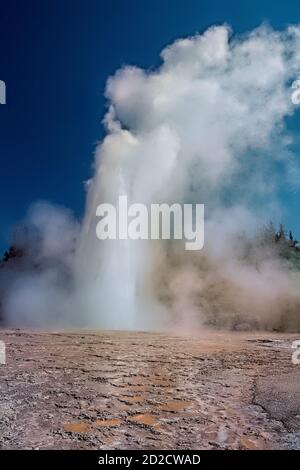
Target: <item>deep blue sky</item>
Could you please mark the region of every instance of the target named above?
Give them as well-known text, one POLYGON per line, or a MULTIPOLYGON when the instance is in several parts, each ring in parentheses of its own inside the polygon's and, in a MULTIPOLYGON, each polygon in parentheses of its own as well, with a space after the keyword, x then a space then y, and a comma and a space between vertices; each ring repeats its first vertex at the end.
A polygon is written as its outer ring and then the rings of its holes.
MULTIPOLYGON (((266 20, 275 28, 283 29, 287 24, 300 22, 300 8, 298 0, 287 0, 283 2, 264 0, 240 1, 184 0, 0 0, 0 79, 5 81, 7 86, 7 105, 0 105, 0 252, 5 248, 11 227, 23 217, 29 205, 36 200, 44 199, 69 207, 80 217, 84 206, 84 192, 83 181, 90 177, 95 145, 103 134, 101 122, 105 108, 103 93, 106 78, 123 64, 134 64, 148 68, 157 65, 161 49, 176 38, 201 31, 212 24, 225 22, 231 25, 235 32, 245 32, 266 20)), ((299 195, 297 191, 288 189, 283 197, 287 212, 286 221, 300 236, 299 195)), ((298 115, 293 124, 296 132, 300 121, 298 115)))

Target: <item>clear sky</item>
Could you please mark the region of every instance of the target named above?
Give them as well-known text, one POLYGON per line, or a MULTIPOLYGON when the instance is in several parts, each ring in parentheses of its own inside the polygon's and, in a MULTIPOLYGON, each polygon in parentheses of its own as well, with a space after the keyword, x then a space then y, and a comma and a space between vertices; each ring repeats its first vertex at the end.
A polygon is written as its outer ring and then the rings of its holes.
MULTIPOLYGON (((264 0, 226 1, 198 0, 0 0, 0 79, 7 83, 7 105, 0 105, 0 252, 5 249, 11 227, 23 217, 29 205, 38 200, 47 200, 71 208, 78 218, 82 215, 85 197, 83 182, 91 176, 93 156, 96 143, 103 136, 102 119, 105 109, 103 91, 107 77, 123 64, 133 64, 147 68, 159 65, 159 54, 162 48, 177 38, 200 32, 212 24, 228 23, 236 33, 247 31, 267 20, 275 29, 283 29, 288 23, 300 23, 299 1, 293 0, 279 2, 264 0)), ((282 202, 286 210, 285 221, 300 237, 299 192, 296 188, 286 188, 282 195, 282 202)), ((300 121, 300 109, 291 123, 294 133, 298 132, 300 121)))

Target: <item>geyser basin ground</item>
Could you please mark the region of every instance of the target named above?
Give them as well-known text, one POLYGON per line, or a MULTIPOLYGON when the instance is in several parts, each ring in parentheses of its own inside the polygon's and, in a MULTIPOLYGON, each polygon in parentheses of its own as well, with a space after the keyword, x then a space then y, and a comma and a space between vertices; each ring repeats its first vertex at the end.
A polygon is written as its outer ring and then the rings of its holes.
POLYGON ((0 448, 5 449, 20 448, 97 449, 213 449, 300 448, 300 367, 291 363, 292 341, 300 338, 289 334, 212 332, 192 337, 157 333, 111 332, 32 332, 17 330, 0 330, 0 339, 6 342, 8 364, 0 366, 0 408, 1 412, 0 431, 0 448))

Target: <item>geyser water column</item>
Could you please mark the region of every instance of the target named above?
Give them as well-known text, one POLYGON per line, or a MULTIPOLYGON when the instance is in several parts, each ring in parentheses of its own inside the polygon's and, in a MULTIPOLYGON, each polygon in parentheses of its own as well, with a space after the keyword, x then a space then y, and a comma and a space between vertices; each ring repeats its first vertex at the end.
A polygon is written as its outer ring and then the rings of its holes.
MULTIPOLYGON (((101 257, 99 275, 97 284, 102 294, 102 304, 107 311, 106 315, 108 326, 115 329, 133 329, 137 323, 136 296, 137 298, 137 252, 133 244, 135 242, 127 238, 118 239, 118 231, 116 240, 103 240, 98 242, 102 245, 98 253, 101 257)), ((116 211, 117 230, 120 215, 119 212, 123 210, 118 206, 118 200, 120 196, 126 196, 128 199, 128 192, 122 169, 120 169, 118 187, 116 188, 117 200, 113 201, 113 205, 116 211)), ((127 217, 127 213, 120 216, 127 217)))
POLYGON ((163 318, 163 309, 156 300, 152 290, 153 272, 156 256, 159 249, 152 240, 131 240, 127 239, 107 240, 99 240, 96 235, 96 226, 100 219, 96 217, 97 207, 102 203, 112 203, 118 211, 119 196, 127 196, 128 206, 132 201, 147 204, 155 202, 155 198, 165 201, 162 189, 170 193, 168 181, 176 160, 178 144, 176 137, 170 130, 163 126, 137 137, 127 130, 122 130, 116 121, 108 134, 97 150, 95 175, 88 185, 86 212, 76 255, 76 288, 78 303, 86 314, 78 314, 82 326, 93 325, 103 328, 129 329, 158 327, 163 318))
POLYGON ((132 241, 127 239, 105 240, 99 240, 96 235, 96 226, 99 220, 96 216, 97 207, 103 203, 110 203, 115 207, 118 221, 118 200, 121 195, 130 198, 130 175, 128 171, 128 154, 130 147, 136 143, 129 133, 121 131, 108 136, 99 148, 96 160, 98 164, 94 178, 88 184, 88 191, 86 211, 85 217, 77 251, 76 262, 76 282, 81 292, 79 301, 87 315, 83 316, 85 324, 103 328, 122 329, 130 329, 135 327, 136 321, 136 282, 137 278, 136 261, 136 255, 132 241))

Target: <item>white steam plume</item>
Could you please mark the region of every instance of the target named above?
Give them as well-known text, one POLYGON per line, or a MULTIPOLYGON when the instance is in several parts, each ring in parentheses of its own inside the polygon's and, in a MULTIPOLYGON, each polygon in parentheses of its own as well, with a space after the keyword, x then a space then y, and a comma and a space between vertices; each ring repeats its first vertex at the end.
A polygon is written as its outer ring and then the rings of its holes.
MULTIPOLYGON (((258 227, 272 214, 278 214, 277 192, 282 182, 294 181, 298 170, 297 163, 290 150, 291 138, 285 129, 285 118, 296 110, 290 99, 291 81, 298 76, 300 62, 300 27, 293 26, 280 33, 265 25, 240 37, 233 37, 228 26, 217 26, 193 37, 178 40, 163 50, 161 67, 154 71, 145 71, 135 67, 125 67, 108 80, 106 90, 109 107, 105 119, 107 135, 97 148, 94 177, 89 183, 85 215, 72 264, 72 289, 59 298, 60 315, 77 325, 111 328, 143 328, 175 325, 188 327, 209 323, 233 327, 238 322, 266 328, 279 327, 283 308, 299 302, 299 276, 274 256, 268 256, 260 250, 252 250, 250 258, 246 254, 248 244, 258 227), (115 202, 120 194, 126 194, 130 202, 197 202, 206 204, 206 249, 198 254, 185 252, 179 243, 117 241, 101 242, 96 238, 96 207, 103 202, 115 202)), ((13 289, 9 297, 7 318, 16 318, 13 289)), ((39 324, 38 312, 33 312, 31 322, 39 324)), ((48 290, 47 281, 40 291, 48 290)))

